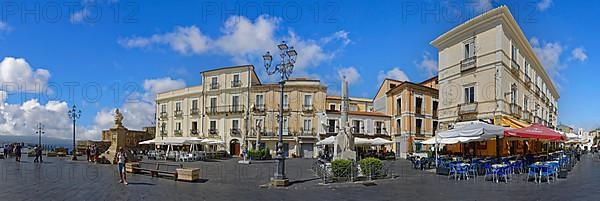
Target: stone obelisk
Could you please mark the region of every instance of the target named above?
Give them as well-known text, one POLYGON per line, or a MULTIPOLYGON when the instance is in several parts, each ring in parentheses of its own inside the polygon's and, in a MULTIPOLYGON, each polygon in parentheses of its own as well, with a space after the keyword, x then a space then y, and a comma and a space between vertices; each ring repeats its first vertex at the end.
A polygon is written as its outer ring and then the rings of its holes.
POLYGON ((348 83, 344 76, 342 83, 342 98, 341 96, 342 101, 341 114, 340 120, 339 131, 335 139, 334 154, 334 159, 356 160, 356 153, 354 150, 354 138, 351 131, 351 128, 348 121, 349 100, 348 93, 348 83))

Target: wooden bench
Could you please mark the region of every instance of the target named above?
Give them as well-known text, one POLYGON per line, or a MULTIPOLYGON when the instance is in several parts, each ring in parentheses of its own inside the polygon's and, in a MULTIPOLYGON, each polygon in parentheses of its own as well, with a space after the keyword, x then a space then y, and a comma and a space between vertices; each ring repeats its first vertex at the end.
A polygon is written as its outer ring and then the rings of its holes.
POLYGON ((148 172, 153 177, 157 177, 160 175, 158 174, 164 175, 168 175, 173 176, 176 181, 177 177, 177 169, 183 168, 182 164, 173 163, 157 162, 139 162, 137 166, 138 167, 134 166, 131 167, 134 173, 135 172, 148 172))

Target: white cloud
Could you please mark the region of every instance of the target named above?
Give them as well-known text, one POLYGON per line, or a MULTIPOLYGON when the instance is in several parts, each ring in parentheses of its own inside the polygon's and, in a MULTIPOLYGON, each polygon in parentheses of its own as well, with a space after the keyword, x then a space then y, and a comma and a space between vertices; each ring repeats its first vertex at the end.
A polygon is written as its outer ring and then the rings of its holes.
POLYGON ((45 69, 36 69, 34 70, 26 60, 22 58, 6 57, 0 62, 0 84, 2 84, 2 90, 10 92, 8 93, 20 91, 34 92, 38 92, 42 91, 48 82, 51 75, 49 71, 45 69))
POLYGON ((437 60, 434 60, 436 59, 430 57, 430 53, 426 51, 423 53, 423 57, 421 61, 417 63, 416 64, 419 69, 427 73, 428 76, 432 76, 436 74, 437 74, 438 68, 437 60))
POLYGON ((205 52, 209 49, 210 38, 201 33, 199 29, 195 26, 188 27, 176 27, 174 31, 163 34, 156 34, 152 36, 147 38, 141 37, 135 37, 118 40, 120 45, 130 48, 148 48, 157 45, 167 45, 173 50, 181 54, 189 55, 190 54, 200 54, 205 52))
POLYGON ((1 21, 0 22, 0 33, 4 33, 9 32, 13 29, 8 25, 8 23, 1 21))
POLYGON ((549 8, 552 4, 552 0, 540 0, 542 1, 538 2, 537 6, 538 10, 543 11, 549 8))
POLYGON ((337 71, 339 79, 342 80, 345 78, 348 82, 350 84, 356 84, 360 79, 360 74, 356 68, 354 67, 348 67, 346 68, 342 68, 337 71))
POLYGON ((403 72, 399 67, 395 67, 390 70, 386 72, 382 70, 382 71, 379 72, 378 77, 378 82, 381 83, 384 79, 388 78, 401 81, 409 81, 409 79, 405 72, 403 72))
POLYGON ((184 88, 186 85, 184 81, 182 80, 173 80, 172 78, 168 77, 163 77, 165 78, 149 79, 145 80, 143 84, 144 89, 148 92, 151 93, 155 94, 176 89, 184 88))
POLYGON ((585 54, 585 49, 581 47, 577 47, 579 48, 576 48, 571 51, 571 55, 570 60, 577 60, 581 62, 582 62, 586 61, 588 57, 586 53, 585 54))
POLYGON ((540 42, 536 37, 530 38, 530 42, 535 52, 543 65, 550 75, 555 76, 559 75, 560 70, 566 67, 561 61, 560 57, 563 52, 565 48, 558 42, 540 42))
POLYGON ((270 51, 277 60, 279 51, 275 46, 284 40, 298 52, 297 62, 295 65, 294 74, 310 74, 303 71, 309 68, 317 66, 324 62, 333 59, 340 50, 351 42, 346 31, 342 30, 321 38, 309 39, 303 38, 299 36, 292 30, 288 30, 287 34, 280 35, 276 35, 276 31, 280 29, 280 18, 273 18, 263 15, 253 21, 243 16, 232 16, 223 24, 220 36, 212 38, 202 33, 199 28, 193 25, 186 27, 177 27, 174 31, 166 33, 153 35, 149 37, 134 37, 122 38, 117 42, 125 48, 144 48, 159 47, 167 45, 174 51, 180 54, 188 55, 193 54, 198 55, 211 53, 230 57, 233 63, 238 64, 244 64, 262 62, 261 57, 266 51, 270 51))

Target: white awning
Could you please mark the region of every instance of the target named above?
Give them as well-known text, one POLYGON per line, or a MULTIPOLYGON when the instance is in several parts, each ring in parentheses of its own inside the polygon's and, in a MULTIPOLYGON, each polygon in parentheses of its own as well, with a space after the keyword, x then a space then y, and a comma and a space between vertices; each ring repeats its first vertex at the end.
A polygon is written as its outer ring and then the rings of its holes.
POLYGON ((477 121, 467 122, 457 123, 454 129, 440 132, 435 136, 441 139, 459 137, 477 137, 481 136, 485 138, 500 136, 500 137, 504 135, 504 131, 508 129, 504 127, 494 125, 483 122, 477 121))
POLYGON ((141 145, 155 144, 155 140, 153 138, 152 140, 148 140, 137 143, 141 145))
POLYGON ((391 141, 381 138, 374 138, 376 139, 372 139, 371 142, 372 145, 380 145, 393 144, 393 141, 391 141))
POLYGON ((195 137, 163 137, 159 138, 155 138, 153 141, 154 144, 159 145, 175 145, 194 144, 191 142, 196 142, 200 140, 199 138, 195 137))

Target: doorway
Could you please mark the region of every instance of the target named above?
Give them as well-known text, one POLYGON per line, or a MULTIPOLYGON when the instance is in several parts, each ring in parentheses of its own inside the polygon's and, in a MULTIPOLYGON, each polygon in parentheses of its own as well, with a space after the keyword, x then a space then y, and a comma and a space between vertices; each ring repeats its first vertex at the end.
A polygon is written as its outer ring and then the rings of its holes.
POLYGON ((240 154, 240 144, 239 140, 235 139, 233 139, 232 141, 231 139, 230 146, 230 155, 235 156, 239 156, 240 154))

